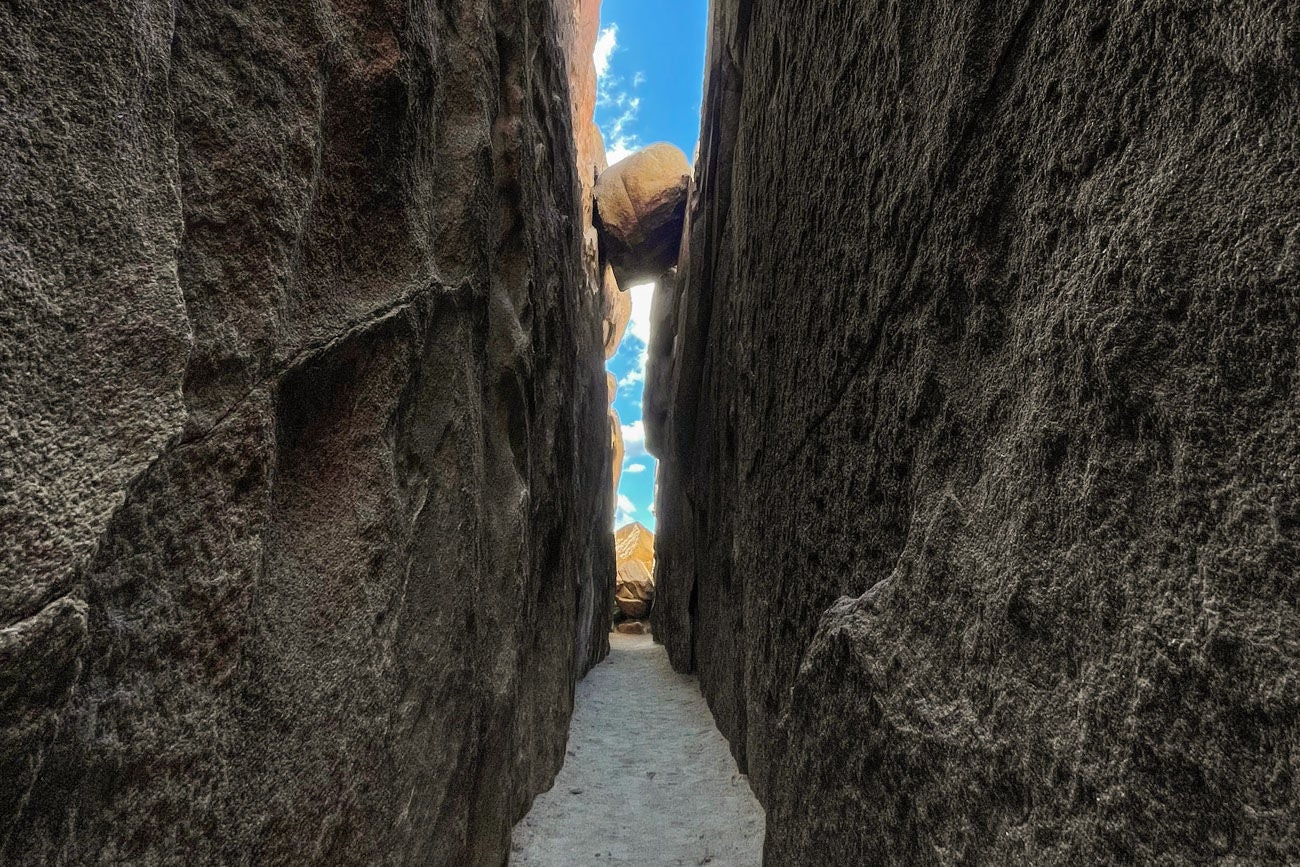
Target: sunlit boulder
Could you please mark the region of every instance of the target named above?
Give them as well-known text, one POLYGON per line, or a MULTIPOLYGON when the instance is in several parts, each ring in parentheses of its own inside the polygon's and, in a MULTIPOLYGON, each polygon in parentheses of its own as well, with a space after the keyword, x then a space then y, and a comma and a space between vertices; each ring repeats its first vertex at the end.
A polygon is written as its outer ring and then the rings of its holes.
POLYGON ((654 280, 676 264, 680 246, 691 168, 683 152, 671 144, 660 143, 651 145, 608 168, 598 178, 594 189, 595 221, 603 251, 613 269, 619 285, 627 289, 633 283, 654 280))

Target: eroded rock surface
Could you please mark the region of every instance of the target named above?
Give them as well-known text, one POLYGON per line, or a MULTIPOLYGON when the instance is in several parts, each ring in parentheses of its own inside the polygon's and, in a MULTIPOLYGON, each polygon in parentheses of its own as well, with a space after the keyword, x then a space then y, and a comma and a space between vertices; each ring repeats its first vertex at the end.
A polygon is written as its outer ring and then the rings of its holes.
POLYGON ((6 448, 0 487, 0 861, 13 864, 186 863, 501 864, 511 824, 560 767, 575 678, 606 651, 613 572, 601 298, 583 279, 565 19, 551 3, 124 2, 7 4, 0 12, 0 226, 0 431, 6 448))
POLYGON ((660 287, 648 383, 647 440, 660 458, 656 630, 678 668, 696 670, 719 723, 768 810, 767 862, 774 865, 961 863, 1284 863, 1300 859, 1296 757, 1300 752, 1300 387, 1295 336, 1300 325, 1300 79, 1290 37, 1300 25, 1296 7, 1264 2, 1164 6, 1061 3, 756 3, 716 0, 713 13, 700 156, 679 283, 660 287))
POLYGON ((620 287, 630 287, 633 283, 655 280, 677 263, 685 210, 686 197, 691 168, 684 154, 670 143, 657 143, 644 148, 603 171, 594 188, 596 222, 604 255, 608 258, 620 287))

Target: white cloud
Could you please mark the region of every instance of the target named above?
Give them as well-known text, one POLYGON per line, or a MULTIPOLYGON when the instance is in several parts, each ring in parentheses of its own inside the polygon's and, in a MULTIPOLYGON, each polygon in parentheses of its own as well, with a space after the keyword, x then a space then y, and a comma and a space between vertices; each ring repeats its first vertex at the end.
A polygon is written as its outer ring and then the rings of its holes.
POLYGON ((624 99, 625 94, 620 94, 618 104, 624 111, 610 124, 608 130, 603 132, 608 143, 606 147, 606 160, 611 166, 631 155, 641 148, 639 137, 627 129, 628 125, 635 121, 639 108, 640 98, 624 99))
POLYGON ((618 388, 624 391, 632 391, 639 384, 644 382, 646 374, 645 362, 640 359, 647 354, 645 352, 641 352, 638 357, 638 365, 631 370, 622 379, 618 381, 618 388))
POLYGON ((651 312, 656 284, 654 282, 632 285, 627 291, 631 294, 632 308, 628 331, 629 335, 639 342, 639 350, 634 368, 619 382, 620 388, 629 389, 645 380, 651 324, 651 312))
POLYGON ((647 466, 642 463, 634 463, 625 468, 624 472, 631 474, 637 474, 647 472, 647 466))
MULTIPOLYGON (((599 126, 606 142, 606 159, 610 165, 630 155, 641 147, 639 138, 631 126, 635 121, 639 111, 640 99, 621 87, 623 79, 612 71, 612 63, 618 47, 618 28, 616 24, 611 24, 600 32, 593 54, 593 61, 597 75, 597 110, 604 109, 618 112, 599 126)), ((645 82, 645 73, 637 72, 632 79, 631 84, 633 91, 645 82)))
POLYGON ((635 515, 637 511, 634 503, 626 495, 619 493, 617 500, 618 506, 615 516, 615 524, 620 527, 636 520, 635 515))
POLYGON ((651 310, 656 286, 654 282, 633 285, 627 289, 632 299, 632 308, 629 326, 630 332, 648 346, 650 339, 651 310))
POLYGON ((645 446, 645 436, 644 423, 641 419, 628 424, 621 425, 625 454, 625 460, 634 460, 648 456, 645 446))
POLYGON ((612 24, 599 33, 593 54, 593 61, 598 79, 607 75, 612 56, 617 46, 617 35, 618 29, 616 24, 612 24))
POLYGON ((621 425, 622 432, 625 446, 632 444, 643 444, 645 435, 644 428, 644 421, 639 419, 628 424, 621 425))

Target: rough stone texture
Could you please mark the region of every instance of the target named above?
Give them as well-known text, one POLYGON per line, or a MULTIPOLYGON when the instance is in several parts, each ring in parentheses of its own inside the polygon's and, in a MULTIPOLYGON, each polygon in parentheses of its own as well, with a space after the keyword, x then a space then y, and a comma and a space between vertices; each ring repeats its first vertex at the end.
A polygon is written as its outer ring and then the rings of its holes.
POLYGON ((1300 329, 1299 8, 1287 3, 829 2, 754 3, 718 0, 714 3, 701 149, 680 282, 659 292, 650 376, 646 424, 660 464, 655 630, 679 668, 696 668, 718 721, 768 809, 768 864, 1061 863, 1292 863, 1300 861, 1300 386, 1296 330, 1300 329))
POLYGON ((0 428, 5 452, 0 477, 0 861, 17 864, 186 863, 501 864, 511 824, 560 767, 576 676, 606 651, 613 566, 600 296, 582 281, 579 192, 565 62, 565 17, 549 1, 332 3, 323 1, 18 3, 0 10, 0 428))
POLYGON ((657 279, 677 262, 683 224, 687 189, 691 171, 688 161, 679 149, 669 143, 655 143, 635 153, 602 172, 594 188, 596 226, 599 231, 600 252, 610 263, 619 285, 626 286, 657 279))
POLYGON ((614 533, 617 572, 615 600, 623 616, 638 618, 647 616, 654 599, 654 535, 640 522, 633 522, 620 528, 614 533))

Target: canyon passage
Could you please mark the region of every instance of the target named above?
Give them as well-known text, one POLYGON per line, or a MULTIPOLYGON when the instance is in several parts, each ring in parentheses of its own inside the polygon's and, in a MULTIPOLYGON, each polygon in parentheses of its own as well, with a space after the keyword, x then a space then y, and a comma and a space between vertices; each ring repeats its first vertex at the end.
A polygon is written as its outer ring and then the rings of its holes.
POLYGON ((609 660, 594 670, 578 686, 565 763, 550 791, 540 797, 515 830, 510 863, 526 867, 562 867, 576 863, 691 865, 709 864, 730 867, 759 864, 763 837, 763 814, 744 777, 738 772, 694 679, 671 671, 665 654, 647 635, 612 635, 609 660))
POLYGON ((1284 0, 699 1, 530 0, 11 0, 0 7, 0 864, 591 865, 1300 864, 1300 3, 1284 0), (703 82, 688 141, 634 125, 653 108, 634 64, 638 33, 661 59, 685 64, 687 39, 663 35, 689 12, 699 28, 703 82))

